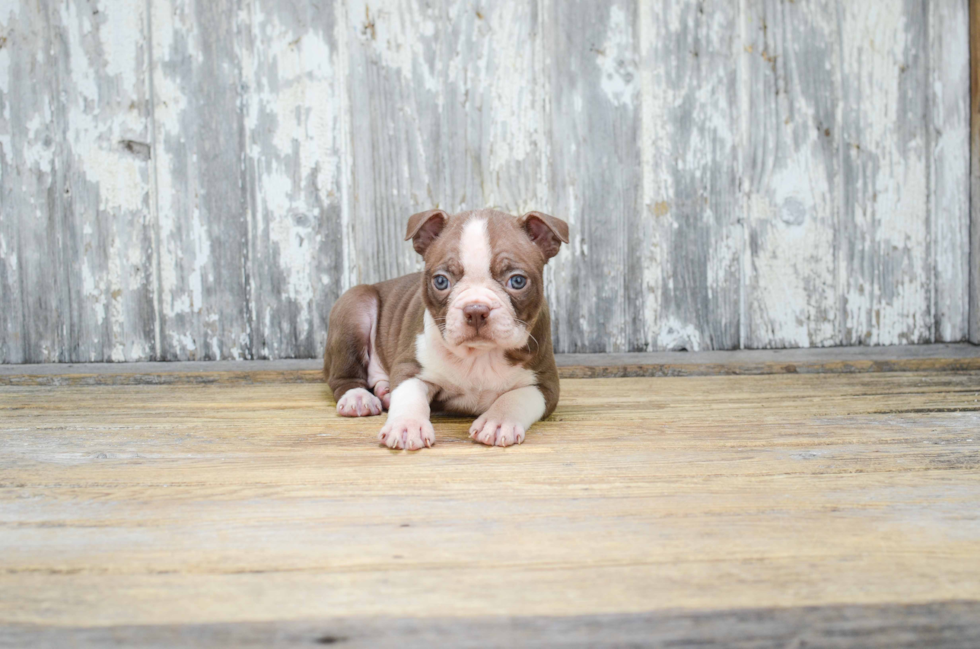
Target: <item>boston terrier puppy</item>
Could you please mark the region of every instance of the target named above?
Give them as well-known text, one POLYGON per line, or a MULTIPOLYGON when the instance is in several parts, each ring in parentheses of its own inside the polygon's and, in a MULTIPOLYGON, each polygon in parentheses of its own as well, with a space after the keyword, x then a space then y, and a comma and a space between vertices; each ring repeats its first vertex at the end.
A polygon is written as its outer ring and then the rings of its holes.
POLYGON ((413 215, 408 222, 406 238, 424 259, 424 271, 371 285, 359 285, 345 292, 333 306, 329 318, 324 370, 340 415, 351 417, 390 414, 379 434, 380 443, 390 448, 414 450, 433 446, 436 437, 429 419, 431 410, 477 415, 469 431, 471 438, 486 445, 506 446, 523 443, 528 427, 554 411, 559 397, 559 383, 552 345, 550 319, 542 277, 544 265, 558 253, 561 243, 568 243, 568 224, 557 218, 534 211, 519 217, 493 210, 477 210, 451 215, 439 209, 413 215))

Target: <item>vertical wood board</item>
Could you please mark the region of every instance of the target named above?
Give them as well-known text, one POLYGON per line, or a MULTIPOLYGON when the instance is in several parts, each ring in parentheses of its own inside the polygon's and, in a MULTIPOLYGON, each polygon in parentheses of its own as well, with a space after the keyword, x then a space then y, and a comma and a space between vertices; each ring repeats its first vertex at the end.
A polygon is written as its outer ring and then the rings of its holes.
POLYGON ((839 263, 843 344, 909 344, 930 341, 933 335, 932 275, 930 247, 931 217, 928 207, 929 175, 928 135, 926 126, 927 96, 927 4, 916 0, 900 3, 840 3, 843 96, 841 162, 842 183, 839 263))
POLYGON ((152 279, 152 222, 150 216, 150 115, 148 75, 147 22, 143 4, 71 1, 19 4, 3 14, 4 45, 0 51, 0 92, 6 105, 2 139, 3 208, 0 214, 0 283, 3 287, 1 358, 7 362, 122 361, 154 358, 155 306, 152 279))
POLYGON ((339 297, 347 284, 343 252, 344 224, 343 204, 347 183, 343 164, 346 108, 336 35, 337 29, 336 6, 302 0, 287 2, 251 0, 244 10, 242 45, 245 128, 246 179, 249 192, 248 252, 250 352, 254 358, 316 357, 323 348, 329 306, 339 297))
POLYGON ((928 2, 929 76, 926 94, 929 99, 928 115, 930 199, 928 209, 931 216, 931 267, 934 274, 934 341, 940 342, 965 340, 969 329, 970 220, 970 97, 963 89, 969 87, 970 62, 969 41, 969 8, 967 0, 958 0, 947 2, 928 2))
POLYGON ((245 133, 240 33, 245 15, 239 0, 152 0, 153 42, 153 75, 156 163, 160 314, 160 342, 162 357, 172 360, 207 360, 252 357, 251 322, 248 301, 248 191, 245 169, 245 133))
POLYGON ((970 228, 969 281, 969 340, 975 344, 980 344, 980 0, 970 0, 969 15, 970 85, 970 228))
POLYGON ((739 53, 744 114, 740 158, 746 229, 743 346, 751 348, 824 346, 839 344, 836 252, 839 245, 837 230, 840 183, 840 40, 834 2, 791 3, 768 1, 746 3, 742 17, 743 43, 739 53))
POLYGON ((640 279, 639 256, 632 254, 640 205, 639 94, 637 23, 637 7, 631 2, 583 2, 549 2, 545 28, 547 48, 551 56, 551 176, 552 210, 570 224, 572 240, 565 253, 552 260, 556 290, 553 308, 556 314, 555 347, 567 351, 619 352, 629 350, 635 303, 631 304, 625 287, 640 279))
POLYGON ((741 267, 743 251, 738 192, 738 135, 740 112, 735 51, 739 48, 737 5, 728 2, 641 4, 642 50, 642 207, 638 221, 642 254, 643 309, 647 349, 692 350, 739 347, 741 267))
POLYGON ((975 1, 780 2, 775 0, 648 2, 572 0, 315 2, 311 0, 42 0, 0 5, 0 363, 316 357, 321 353, 329 308, 346 288, 417 270, 422 262, 402 237, 409 214, 436 206, 454 212, 489 206, 517 214, 536 208, 569 220, 573 239, 551 263, 545 276, 557 351, 601 352, 980 341, 980 228, 978 152, 976 69, 975 1))

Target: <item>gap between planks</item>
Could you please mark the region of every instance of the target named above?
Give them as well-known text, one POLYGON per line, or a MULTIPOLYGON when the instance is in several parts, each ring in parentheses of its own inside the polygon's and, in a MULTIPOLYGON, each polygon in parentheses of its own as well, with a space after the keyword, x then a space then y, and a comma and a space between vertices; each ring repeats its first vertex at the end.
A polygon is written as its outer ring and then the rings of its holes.
MULTIPOLYGON (((624 354, 557 354, 560 378, 673 377, 687 376, 850 373, 902 371, 926 372, 935 371, 980 371, 980 347, 964 343, 899 346, 811 348, 805 349, 630 353, 624 354)), ((0 385, 110 385, 285 382, 302 383, 322 381, 321 359, 289 359, 270 361, 216 361, 10 365, 0 365, 0 385)))

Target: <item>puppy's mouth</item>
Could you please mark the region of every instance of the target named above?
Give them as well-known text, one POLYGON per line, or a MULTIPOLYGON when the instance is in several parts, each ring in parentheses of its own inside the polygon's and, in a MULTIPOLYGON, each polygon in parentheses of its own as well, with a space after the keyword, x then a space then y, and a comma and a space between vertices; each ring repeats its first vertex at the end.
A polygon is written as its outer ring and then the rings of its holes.
POLYGON ((464 346, 475 350, 480 349, 489 349, 499 346, 496 342, 491 339, 481 336, 475 336, 469 338, 458 344, 458 346, 464 346))
POLYGON ((443 338, 455 346, 460 347, 466 347, 474 349, 489 349, 498 346, 497 342, 493 337, 491 331, 482 331, 471 332, 467 335, 461 337, 456 335, 451 339, 447 337, 447 331, 443 331, 443 338))

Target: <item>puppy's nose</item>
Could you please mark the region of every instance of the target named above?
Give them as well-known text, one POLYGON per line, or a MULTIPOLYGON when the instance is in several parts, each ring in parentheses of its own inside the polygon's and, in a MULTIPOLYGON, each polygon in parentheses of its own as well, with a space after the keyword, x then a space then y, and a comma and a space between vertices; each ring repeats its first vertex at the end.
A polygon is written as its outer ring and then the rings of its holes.
POLYGON ((480 327, 485 324, 488 318, 490 311, 489 307, 483 304, 471 304, 463 307, 463 313, 466 319, 467 324, 479 330, 480 327))

